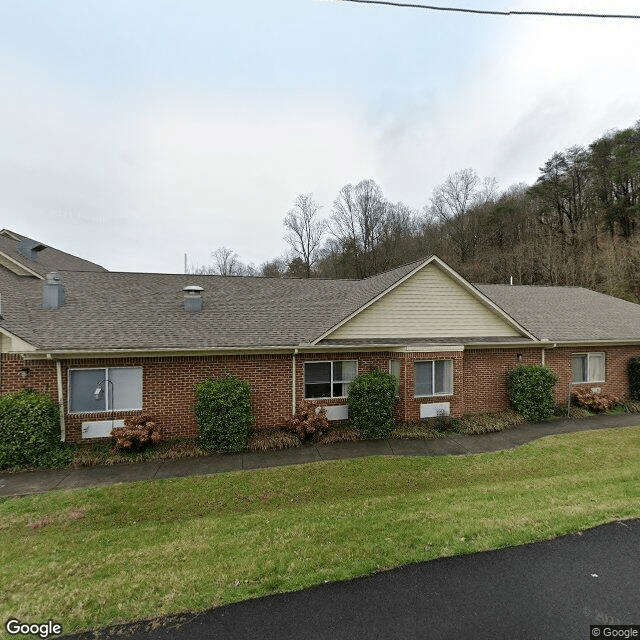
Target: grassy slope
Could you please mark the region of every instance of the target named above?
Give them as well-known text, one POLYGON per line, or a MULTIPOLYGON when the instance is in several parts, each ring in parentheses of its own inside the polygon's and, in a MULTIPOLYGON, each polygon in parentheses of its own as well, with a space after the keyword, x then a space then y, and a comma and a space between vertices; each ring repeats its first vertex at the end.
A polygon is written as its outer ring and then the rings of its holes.
POLYGON ((50 617, 63 623, 65 632, 124 620, 214 606, 275 592, 295 590, 329 580, 340 580, 407 563, 541 540, 623 517, 640 516, 640 427, 550 437, 511 451, 458 458, 372 458, 316 463, 310 465, 120 485, 86 490, 62 491, 0 502, 0 564, 3 574, 0 619, 44 620, 50 617))

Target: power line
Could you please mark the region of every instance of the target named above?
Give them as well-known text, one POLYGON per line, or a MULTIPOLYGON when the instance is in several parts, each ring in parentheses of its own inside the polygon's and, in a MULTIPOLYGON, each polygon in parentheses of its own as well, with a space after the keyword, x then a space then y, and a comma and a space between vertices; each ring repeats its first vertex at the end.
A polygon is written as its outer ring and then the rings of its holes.
POLYGON ((561 12, 525 11, 510 10, 510 11, 487 10, 463 8, 457 7, 447 7, 421 4, 405 3, 395 2, 391 0, 338 0, 344 2, 350 2, 368 4, 383 5, 407 8, 414 8, 435 11, 464 13, 471 14, 506 16, 532 16, 555 17, 587 18, 608 19, 640 19, 640 15, 624 14, 605 14, 595 13, 561 12))

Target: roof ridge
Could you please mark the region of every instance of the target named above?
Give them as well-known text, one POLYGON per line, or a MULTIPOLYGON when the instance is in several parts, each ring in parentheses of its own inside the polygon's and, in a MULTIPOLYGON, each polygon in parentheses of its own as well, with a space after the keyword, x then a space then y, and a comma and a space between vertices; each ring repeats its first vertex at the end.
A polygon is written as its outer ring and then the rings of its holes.
POLYGON ((393 271, 403 269, 411 265, 417 264, 425 262, 436 254, 431 254, 427 256, 413 261, 411 261, 397 266, 367 277, 359 279, 358 281, 363 282, 367 280, 388 274, 392 273, 393 271))

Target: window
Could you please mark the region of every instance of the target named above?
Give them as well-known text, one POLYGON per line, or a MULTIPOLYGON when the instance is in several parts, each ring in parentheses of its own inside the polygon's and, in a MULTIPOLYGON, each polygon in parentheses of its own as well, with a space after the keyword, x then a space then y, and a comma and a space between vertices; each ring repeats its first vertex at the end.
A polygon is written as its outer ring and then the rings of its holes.
POLYGON ((437 360, 435 361, 424 361, 415 363, 414 390, 415 396, 451 395, 453 392, 453 360, 437 360))
POLYGON ((309 399, 343 397, 348 395, 349 384, 357 375, 357 360, 337 361, 305 362, 305 398, 309 399))
POLYGON ((576 383, 589 382, 605 382, 605 353, 585 353, 583 354, 573 354, 572 359, 572 382, 576 383))
POLYGON ((69 413, 94 412, 100 412, 118 410, 142 410, 142 368, 122 368, 69 369, 69 413))
POLYGON ((395 394, 398 398, 400 394, 400 386, 401 362, 399 359, 390 359, 389 362, 389 373, 394 376, 395 376, 396 380, 396 392, 395 394))

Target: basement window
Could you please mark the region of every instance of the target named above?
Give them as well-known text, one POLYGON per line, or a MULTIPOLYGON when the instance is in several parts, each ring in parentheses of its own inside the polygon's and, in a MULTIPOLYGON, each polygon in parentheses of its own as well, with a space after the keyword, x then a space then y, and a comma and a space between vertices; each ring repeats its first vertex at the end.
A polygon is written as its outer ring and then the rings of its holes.
POLYGON ((349 360, 347 361, 326 361, 306 362, 304 372, 305 399, 322 399, 347 397, 350 382, 357 376, 357 360, 349 360))
POLYGON ((414 386, 414 393, 415 397, 427 397, 441 395, 453 395, 453 360, 432 360, 430 361, 421 361, 415 363, 414 386))
POLYGON ((142 367, 115 368, 70 369, 68 386, 69 394, 69 413, 92 413, 114 411, 142 410, 142 367))
POLYGON ((581 353, 577 354, 572 354, 572 382, 579 383, 605 382, 605 353, 581 353))

